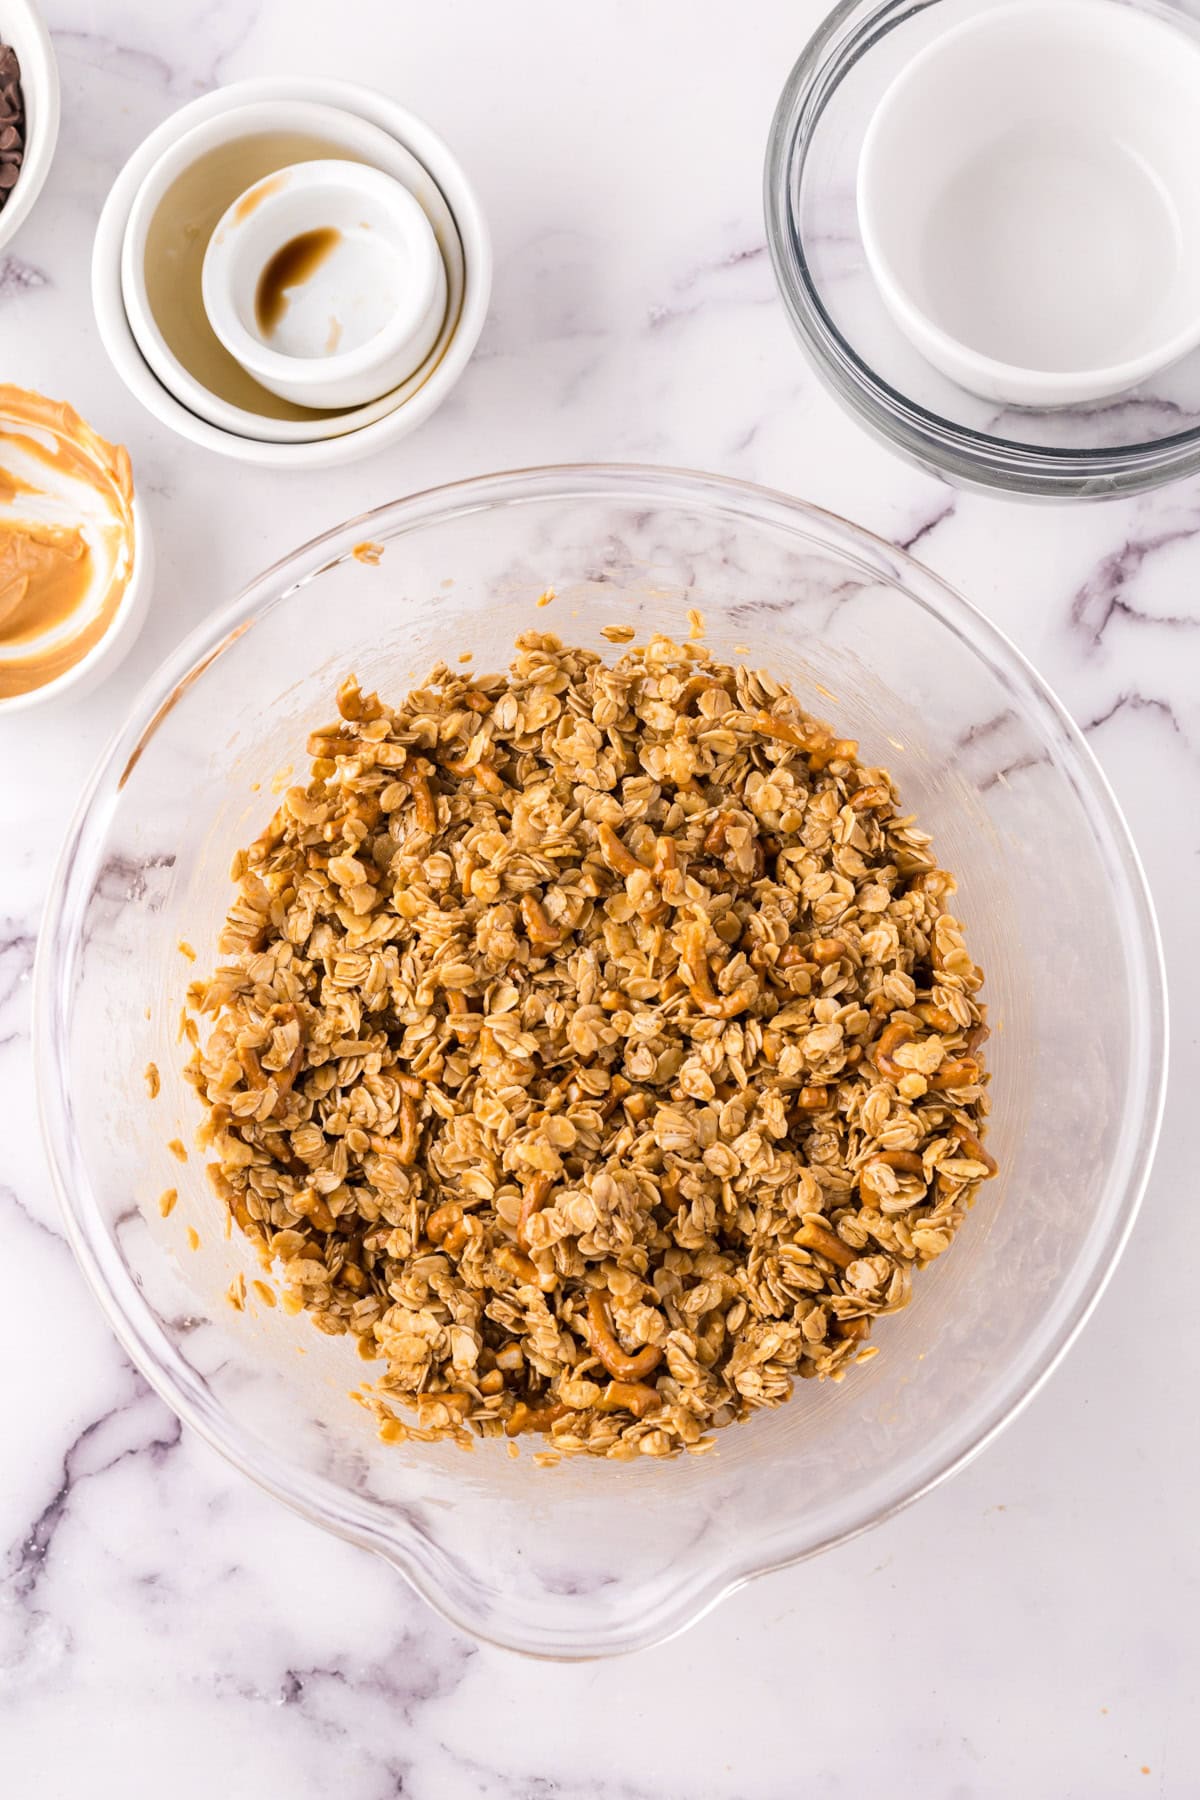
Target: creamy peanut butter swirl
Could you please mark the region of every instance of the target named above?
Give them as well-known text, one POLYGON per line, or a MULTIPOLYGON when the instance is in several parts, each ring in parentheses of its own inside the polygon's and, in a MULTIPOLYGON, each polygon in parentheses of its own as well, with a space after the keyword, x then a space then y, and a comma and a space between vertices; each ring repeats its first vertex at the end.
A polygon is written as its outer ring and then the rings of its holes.
POLYGON ((26 693, 60 676, 85 657, 113 622, 132 573, 135 551, 132 472, 126 451, 103 440, 70 406, 14 386, 0 384, 0 699, 26 693))

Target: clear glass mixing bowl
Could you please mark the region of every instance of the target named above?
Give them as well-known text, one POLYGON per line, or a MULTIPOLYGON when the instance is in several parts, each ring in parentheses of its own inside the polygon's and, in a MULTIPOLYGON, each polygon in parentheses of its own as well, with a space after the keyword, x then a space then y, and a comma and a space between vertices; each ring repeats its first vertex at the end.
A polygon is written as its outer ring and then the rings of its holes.
POLYGON ((1082 738, 1042 682, 995 628, 913 560, 841 520, 774 493, 704 476, 642 469, 569 467, 494 476, 404 499, 328 534, 279 564, 184 643, 145 690, 95 773, 69 833, 47 911, 36 985, 37 1064, 46 1137, 73 1246, 124 1347, 171 1407, 251 1477, 317 1523, 378 1552, 452 1621, 484 1638, 542 1656, 576 1657, 642 1647, 682 1627, 747 1578, 806 1556, 883 1518, 963 1464, 1029 1399, 1092 1308, 1130 1228, 1148 1172, 1164 1083, 1164 992, 1155 924, 1139 865, 1114 800, 1082 738), (229 892, 229 858, 260 826, 345 670, 397 693, 435 661, 471 650, 477 669, 505 666, 518 631, 545 628, 613 655, 600 629, 615 622, 687 635, 687 608, 702 608, 714 652, 769 667, 891 769, 960 884, 959 909, 989 981, 994 1150, 1001 1164, 950 1253, 918 1279, 910 1309, 879 1324, 880 1355, 835 1385, 804 1382, 789 1405, 720 1434, 715 1454, 666 1464, 509 1461, 504 1444, 386 1446, 348 1392, 369 1373, 349 1341, 324 1338, 305 1319, 224 1300, 235 1272, 260 1273, 245 1241, 227 1238, 198 1154, 181 1167, 166 1140, 191 1140, 199 1107, 179 1075, 178 1016, 192 967, 176 946, 187 938, 208 969, 229 892), (142 1070, 153 1059, 162 1074, 162 1096, 148 1101, 142 1070), (378 567, 353 556, 364 538, 385 546, 378 567), (180 1202, 163 1220, 157 1196, 173 1185, 180 1202))

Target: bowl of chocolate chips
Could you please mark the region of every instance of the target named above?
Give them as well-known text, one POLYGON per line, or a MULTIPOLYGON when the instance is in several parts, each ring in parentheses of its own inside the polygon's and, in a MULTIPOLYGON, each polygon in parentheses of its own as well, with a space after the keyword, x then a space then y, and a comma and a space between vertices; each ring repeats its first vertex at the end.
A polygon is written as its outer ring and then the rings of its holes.
POLYGON ((0 0, 0 250, 10 241, 32 209, 48 173, 58 136, 60 105, 58 70, 49 34, 32 0, 0 0))

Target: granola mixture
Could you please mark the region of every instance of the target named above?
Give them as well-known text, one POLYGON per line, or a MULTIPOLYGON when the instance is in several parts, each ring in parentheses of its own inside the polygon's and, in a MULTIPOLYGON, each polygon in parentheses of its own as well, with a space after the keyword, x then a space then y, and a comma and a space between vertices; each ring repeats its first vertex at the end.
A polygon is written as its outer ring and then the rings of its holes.
POLYGON ((981 976, 945 903, 954 889, 881 768, 870 767, 768 674, 715 663, 701 644, 655 639, 611 664, 542 632, 527 632, 508 674, 479 676, 443 664, 394 708, 347 678, 338 693, 339 718, 310 737, 310 783, 290 788, 267 830, 233 862, 237 892, 220 942, 223 964, 188 996, 214 1023, 187 1070, 204 1101, 211 1176, 233 1219, 283 1271, 284 1301, 387 1365, 371 1400, 386 1437, 544 1434, 544 1448, 622 1457, 709 1448, 713 1429, 788 1399, 795 1377, 838 1376, 863 1350, 873 1319, 906 1304, 914 1271, 946 1250, 993 1161, 981 1142, 987 1106, 981 976))

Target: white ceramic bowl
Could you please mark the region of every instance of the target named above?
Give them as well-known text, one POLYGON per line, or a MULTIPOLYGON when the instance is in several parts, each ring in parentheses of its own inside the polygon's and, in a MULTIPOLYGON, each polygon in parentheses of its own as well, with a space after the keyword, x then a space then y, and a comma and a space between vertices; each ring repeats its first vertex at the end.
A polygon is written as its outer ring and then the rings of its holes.
POLYGON ((459 379, 477 343, 486 315, 493 273, 490 238, 479 202, 460 165, 430 128, 383 95, 355 84, 324 78, 272 77, 235 84, 199 98, 165 121, 137 149, 113 185, 98 224, 92 258, 92 295, 102 342, 125 384, 156 418, 196 445, 259 467, 312 468, 350 463, 404 437, 433 413, 459 379), (301 441, 266 441, 264 427, 295 422, 251 420, 264 431, 259 438, 238 435, 199 416, 150 368, 135 338, 121 292, 122 247, 136 195, 143 182, 189 131, 210 123, 217 136, 232 137, 241 133, 226 116, 252 106, 274 102, 331 107, 379 129, 423 165, 444 196, 463 247, 464 283, 461 311, 442 355, 435 350, 427 377, 418 372, 412 395, 362 426, 331 437, 301 441))
POLYGON ((258 181, 229 206, 212 233, 203 262, 202 293, 207 320, 230 355, 267 390, 292 403, 312 408, 345 409, 388 394, 420 369, 433 350, 447 317, 447 272, 432 225, 420 202, 405 186, 377 168, 339 160, 313 160, 293 165, 258 181), (281 286, 282 315, 269 327, 260 319, 261 288, 282 259, 291 263, 293 286, 281 286), (298 246, 310 262, 304 274, 294 258, 298 246))
POLYGON ((1171 23, 1109 0, 1023 0, 992 6, 941 35, 915 56, 889 88, 866 130, 858 169, 858 208, 864 251, 884 301, 909 339, 935 367, 972 393, 1024 406, 1056 406, 1103 398, 1130 388, 1200 344, 1200 46, 1171 23))
POLYGON ((117 669, 133 646, 143 626, 153 590, 155 558, 153 541, 143 505, 136 496, 133 501, 134 549, 133 568, 117 610, 106 632, 79 661, 54 679, 23 693, 0 698, 0 720, 66 699, 78 700, 95 689, 117 669))
POLYGON ((25 146, 21 171, 0 214, 0 249, 10 241, 31 210, 47 177, 57 141, 60 116, 60 91, 57 65, 48 31, 31 0, 0 0, 0 41, 14 48, 20 65, 25 111, 25 146))
MULTIPOLYGON (((195 378, 159 328, 145 278, 146 247, 157 208, 177 179, 202 157, 245 136, 289 130, 336 147, 347 156, 381 169, 405 185, 419 198, 433 224, 448 271, 449 296, 443 333, 430 356, 431 369, 440 360, 460 322, 465 288, 465 262, 459 233, 448 203, 421 164, 390 132, 342 107, 292 100, 260 101, 238 108, 236 131, 229 109, 218 111, 178 135, 158 154, 154 148, 157 132, 144 142, 117 179, 101 218, 93 260, 93 292, 99 318, 98 288, 100 241, 110 207, 128 206, 128 221, 120 246, 120 287, 125 317, 139 351, 162 387, 191 413, 223 432, 272 443, 307 444, 318 438, 340 436, 381 419, 412 396, 425 378, 422 370, 392 392, 364 406, 333 414, 274 417, 235 404, 195 378)), ((200 276, 196 278, 195 307, 201 312, 200 276)))

